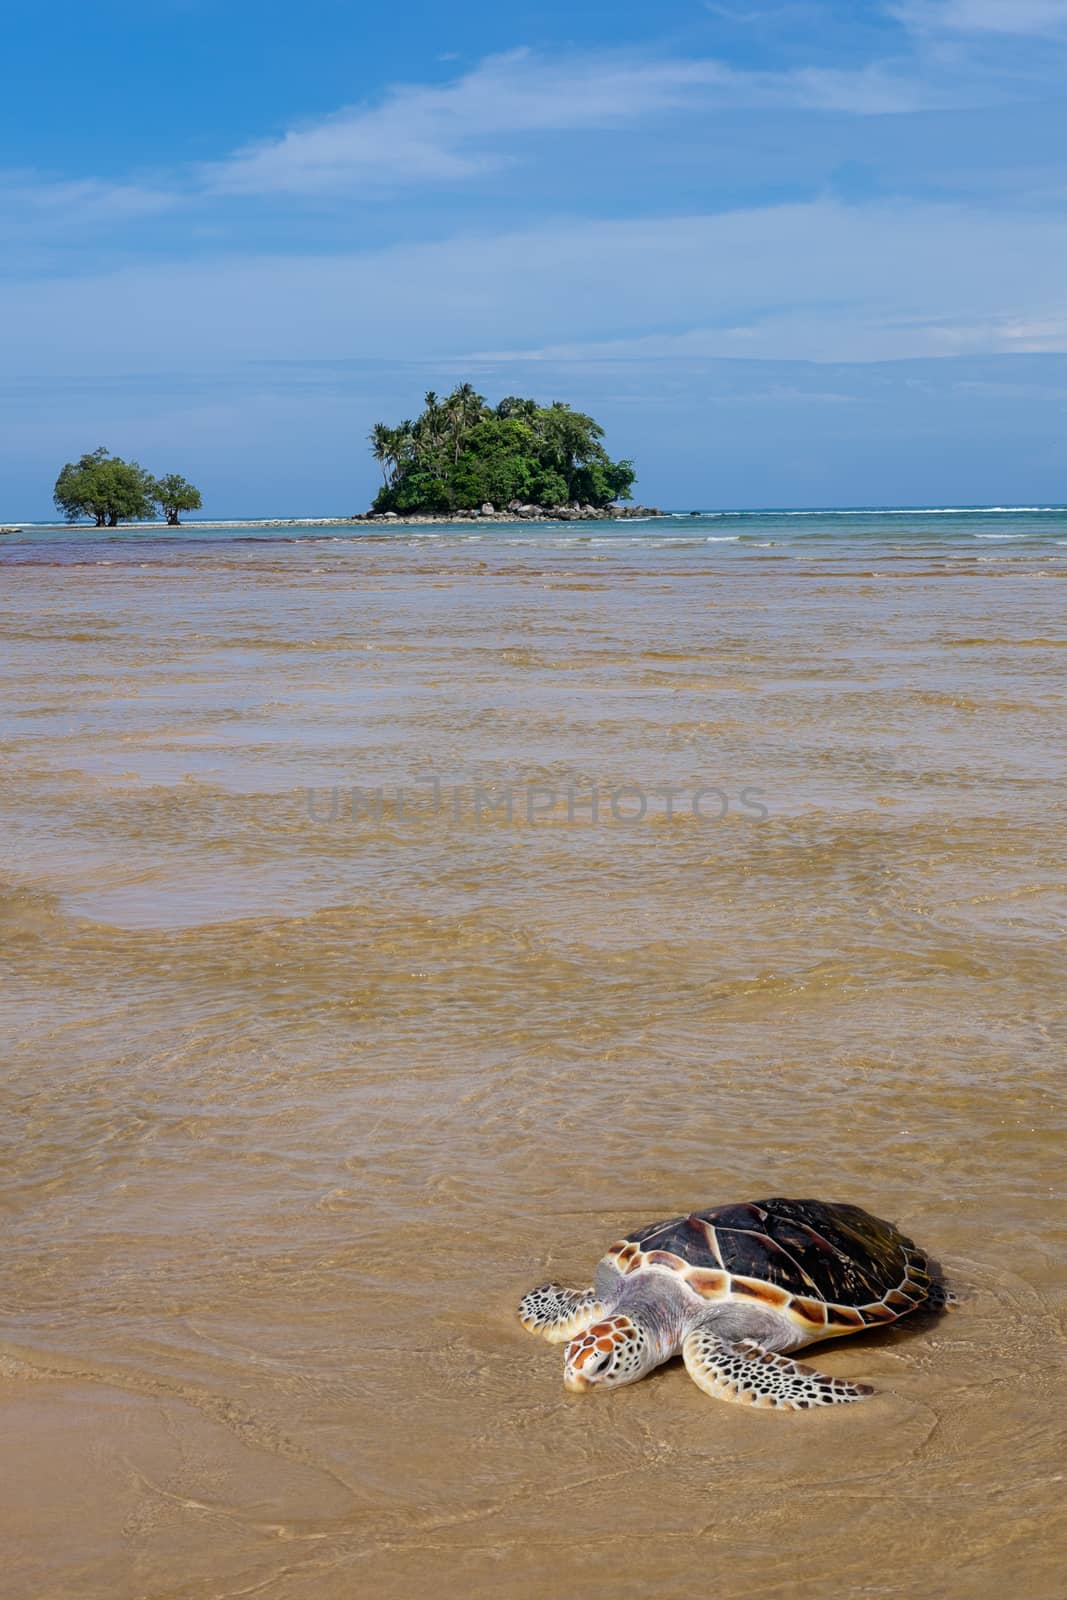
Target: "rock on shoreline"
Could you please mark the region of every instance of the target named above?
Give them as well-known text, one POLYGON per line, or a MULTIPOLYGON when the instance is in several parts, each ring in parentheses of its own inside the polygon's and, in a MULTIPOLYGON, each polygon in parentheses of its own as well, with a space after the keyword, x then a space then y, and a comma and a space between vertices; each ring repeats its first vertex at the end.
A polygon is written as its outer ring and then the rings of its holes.
POLYGON ((578 503, 545 507, 534 504, 511 502, 506 508, 498 509, 488 502, 480 508, 453 513, 406 513, 369 511, 354 515, 350 520, 384 525, 443 524, 482 522, 513 523, 517 521, 607 521, 641 519, 667 515, 655 507, 617 505, 601 507, 578 503))

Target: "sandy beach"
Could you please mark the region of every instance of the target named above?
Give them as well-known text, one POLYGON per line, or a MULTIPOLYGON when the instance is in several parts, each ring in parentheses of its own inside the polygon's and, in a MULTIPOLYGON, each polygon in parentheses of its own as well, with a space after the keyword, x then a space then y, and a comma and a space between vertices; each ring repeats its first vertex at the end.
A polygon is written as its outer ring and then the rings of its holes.
POLYGON ((1 549, 0 798, 7 849, 0 887, 5 1032, 0 1493, 15 1554, 4 1579, 8 1600, 396 1597, 544 1599, 570 1595, 772 1597, 839 1595, 1054 1598, 1062 1591, 1064 1322, 1062 773, 1067 516, 683 523, 601 530, 239 538, 239 525, 174 536, 12 535, 1 549), (514 1317, 519 1295, 547 1276, 578 1284, 626 1227, 717 1201, 779 1193, 855 1201, 895 1220, 942 1261, 963 1303, 949 1317, 844 1339, 820 1355, 826 1370, 876 1385, 875 1399, 820 1415, 764 1416, 706 1399, 675 1362, 634 1388, 579 1399, 563 1392, 560 1353, 525 1336, 514 1317))

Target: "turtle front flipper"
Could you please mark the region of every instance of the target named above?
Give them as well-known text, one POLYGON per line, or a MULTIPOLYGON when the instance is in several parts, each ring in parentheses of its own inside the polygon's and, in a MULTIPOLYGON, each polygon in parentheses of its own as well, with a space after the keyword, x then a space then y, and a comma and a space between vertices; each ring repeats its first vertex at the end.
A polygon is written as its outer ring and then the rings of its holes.
POLYGON ((518 1313, 523 1326, 528 1332, 539 1335, 551 1343, 566 1342, 582 1333, 603 1314, 605 1309, 592 1288, 578 1290, 566 1288, 556 1283, 548 1283, 531 1290, 520 1302, 518 1313))
POLYGON ((717 1337, 711 1329, 698 1327, 690 1332, 682 1344, 682 1355, 691 1379, 706 1393, 715 1398, 764 1409, 801 1410, 816 1406, 853 1402, 873 1394, 872 1388, 827 1376, 810 1367, 773 1352, 751 1340, 730 1344, 717 1337))

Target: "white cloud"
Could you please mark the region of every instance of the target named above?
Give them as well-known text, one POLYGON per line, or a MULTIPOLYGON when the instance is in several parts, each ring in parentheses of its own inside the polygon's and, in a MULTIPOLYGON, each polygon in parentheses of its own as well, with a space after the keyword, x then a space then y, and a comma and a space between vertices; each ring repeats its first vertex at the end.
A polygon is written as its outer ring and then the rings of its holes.
POLYGON ((172 363, 363 359, 395 364, 547 359, 587 362, 671 361, 714 356, 847 362, 975 352, 1067 350, 1067 298, 1061 264, 1067 257, 1067 219, 1019 214, 1008 230, 997 212, 949 206, 889 204, 854 207, 825 201, 719 214, 603 222, 575 220, 521 231, 328 256, 270 257, 146 265, 94 277, 9 281, 0 340, 0 363, 10 372, 107 374, 143 367, 146 352, 166 348, 172 363))
POLYGON ((993 349, 1001 352, 1038 353, 1057 353, 1067 350, 1067 305, 1044 316, 1021 316, 1017 314, 1007 314, 989 321, 970 324, 962 322, 931 326, 929 330, 951 353, 981 351, 993 349))
POLYGON ((694 87, 709 81, 700 63, 666 63, 650 68, 623 66, 594 67, 580 61, 550 65, 521 50, 486 59, 466 75, 442 86, 410 85, 393 88, 380 105, 351 107, 313 125, 287 132, 282 138, 249 145, 207 171, 209 185, 225 192, 315 191, 361 183, 402 182, 463 178, 498 163, 501 154, 493 142, 498 136, 608 126, 679 104, 694 87))
POLYGON ((176 203, 176 196, 166 191, 133 183, 113 183, 96 179, 50 180, 31 173, 17 172, 0 172, 0 226, 9 232, 13 227, 36 232, 129 221, 164 211, 176 203))
POLYGON ((903 0, 889 8, 896 17, 910 27, 922 32, 984 33, 1025 36, 1053 36, 1067 32, 1067 0, 903 0))
MULTIPOLYGON (((168 187, 93 179, 49 180, 30 174, 0 174, 0 223, 51 228, 133 220, 182 204, 204 206, 230 195, 330 195, 398 185, 448 185, 533 155, 538 136, 624 128, 667 113, 696 120, 721 111, 776 109, 876 117, 979 104, 997 97, 987 77, 923 73, 894 61, 875 61, 853 68, 799 67, 783 72, 738 70, 712 59, 634 58, 621 54, 551 58, 519 50, 486 58, 464 74, 438 85, 402 85, 387 91, 379 103, 354 106, 278 137, 250 143, 218 161, 174 172, 168 187)), ((933 16, 932 0, 911 0, 906 12, 933 16)), ((937 16, 949 5, 993 6, 997 0, 942 0, 937 16)), ((1019 5, 1052 5, 1054 0, 1018 0, 1019 5)))
POLYGON ((903 114, 924 109, 943 108, 960 102, 959 95, 924 84, 917 78, 907 78, 881 64, 874 64, 851 70, 812 68, 800 69, 776 79, 768 79, 768 93, 773 98, 777 92, 779 103, 790 103, 801 109, 832 111, 863 115, 903 114))
POLYGON ((599 56, 551 60, 523 50, 487 58, 467 74, 441 86, 412 85, 393 88, 379 105, 358 105, 276 139, 251 144, 205 170, 206 186, 220 193, 322 192, 365 185, 457 180, 469 177, 506 161, 517 147, 503 144, 530 134, 613 128, 672 110, 774 106, 868 114, 899 113, 946 101, 886 66, 875 64, 854 71, 810 69, 781 73, 736 71, 714 60, 632 60, 599 56))
POLYGON ((552 344, 538 348, 484 349, 470 352, 467 359, 474 364, 587 365, 594 363, 678 363, 728 359, 751 361, 798 360, 844 364, 974 354, 1067 353, 1067 306, 1044 317, 1030 318, 1011 313, 991 314, 976 319, 946 314, 939 318, 862 311, 853 307, 841 309, 829 329, 811 309, 771 312, 747 323, 686 329, 683 333, 552 344))

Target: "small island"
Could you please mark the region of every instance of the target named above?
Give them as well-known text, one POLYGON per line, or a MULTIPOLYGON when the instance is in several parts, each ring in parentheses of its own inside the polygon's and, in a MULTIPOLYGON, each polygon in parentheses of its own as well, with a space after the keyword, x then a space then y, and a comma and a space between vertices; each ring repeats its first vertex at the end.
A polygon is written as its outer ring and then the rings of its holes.
POLYGON ((376 422, 368 437, 383 473, 383 483, 370 510, 352 520, 427 521, 483 519, 512 520, 579 520, 662 515, 653 508, 627 505, 636 473, 631 460, 612 461, 601 442, 605 432, 593 418, 558 401, 543 407, 534 400, 510 395, 493 407, 466 382, 441 399, 433 390, 426 394, 422 414, 395 427, 376 422))

